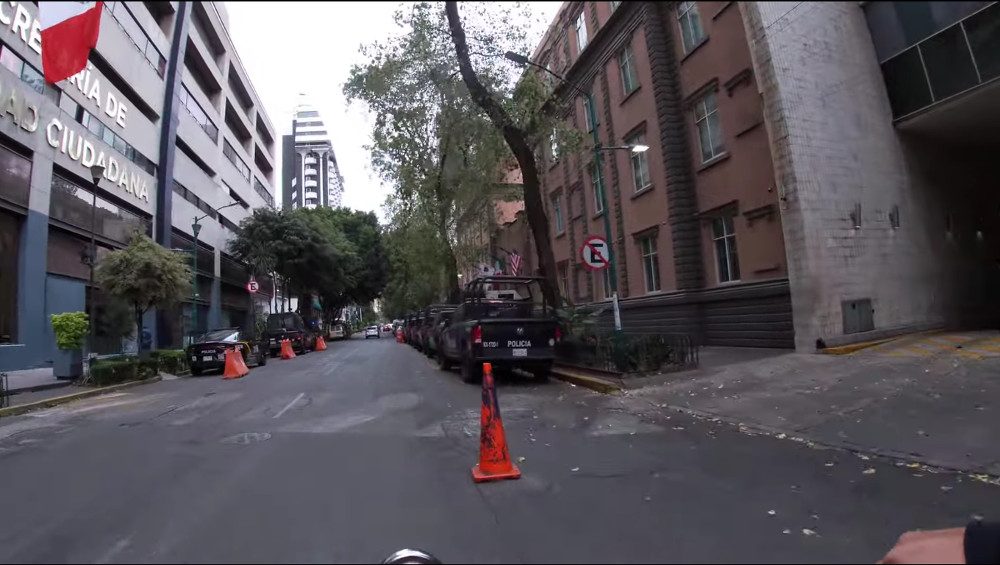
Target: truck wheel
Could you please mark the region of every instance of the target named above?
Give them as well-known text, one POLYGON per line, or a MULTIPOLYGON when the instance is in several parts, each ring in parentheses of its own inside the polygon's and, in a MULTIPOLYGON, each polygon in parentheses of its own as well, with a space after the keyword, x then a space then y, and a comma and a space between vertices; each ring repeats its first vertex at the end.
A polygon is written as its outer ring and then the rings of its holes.
POLYGON ((539 367, 532 368, 532 373, 536 380, 541 381, 547 381, 549 377, 551 368, 550 366, 543 366, 539 367))
POLYGON ((467 357, 464 357, 461 364, 461 378, 463 382, 471 384, 481 383, 482 379, 482 369, 472 360, 467 357))
POLYGON ((201 376, 203 374, 203 370, 200 368, 191 367, 190 370, 191 375, 197 377, 197 376, 201 376))
POLYGON ((446 357, 443 351, 437 351, 437 362, 440 369, 445 371, 450 370, 452 364, 450 360, 446 357))

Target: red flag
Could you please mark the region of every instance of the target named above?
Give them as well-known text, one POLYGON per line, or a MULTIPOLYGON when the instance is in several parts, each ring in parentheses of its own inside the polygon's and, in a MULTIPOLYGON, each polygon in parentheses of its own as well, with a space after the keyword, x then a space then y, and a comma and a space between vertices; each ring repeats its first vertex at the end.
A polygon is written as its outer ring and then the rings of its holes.
POLYGON ((39 3, 39 18, 41 26, 42 65, 46 82, 54 84, 83 71, 86 67, 91 50, 97 45, 103 2, 45 1, 39 3))

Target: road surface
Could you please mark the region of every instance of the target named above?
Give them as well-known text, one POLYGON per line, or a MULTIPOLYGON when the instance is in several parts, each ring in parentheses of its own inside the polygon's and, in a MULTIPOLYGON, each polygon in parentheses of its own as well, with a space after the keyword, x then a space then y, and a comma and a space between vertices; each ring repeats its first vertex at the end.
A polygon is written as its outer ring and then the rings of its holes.
POLYGON ((469 475, 477 456, 480 390, 437 368, 415 350, 386 337, 378 340, 351 339, 289 361, 275 360, 240 380, 224 381, 217 376, 171 380, 0 421, 0 562, 141 562, 377 562, 402 546, 428 549, 446 562, 874 562, 905 529, 963 524, 972 516, 997 517, 1000 489, 965 476, 937 473, 740 431, 731 427, 670 413, 635 398, 603 396, 556 381, 541 384, 528 380, 500 383, 498 393, 512 456, 521 459, 522 480, 476 485, 469 475))

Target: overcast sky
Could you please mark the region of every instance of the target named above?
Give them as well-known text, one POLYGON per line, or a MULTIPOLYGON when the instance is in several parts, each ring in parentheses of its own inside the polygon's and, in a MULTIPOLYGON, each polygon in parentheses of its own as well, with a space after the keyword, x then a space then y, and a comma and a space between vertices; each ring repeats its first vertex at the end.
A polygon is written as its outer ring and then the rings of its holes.
MULTIPOLYGON (((318 108, 329 131, 345 183, 344 205, 352 208, 380 212, 388 190, 371 171, 370 161, 363 147, 370 139, 369 120, 358 103, 348 108, 341 90, 352 64, 363 62, 358 46, 391 37, 398 30, 391 18, 397 8, 411 3, 391 2, 225 2, 230 18, 229 31, 239 55, 261 100, 279 135, 290 133, 292 115, 298 94, 304 91, 318 108)), ((534 15, 545 22, 550 22, 557 12, 561 2, 531 2, 534 15)), ((540 39, 545 26, 539 25, 533 36, 540 39)), ((281 191, 280 182, 276 182, 276 190, 281 191)), ((277 171, 281 170, 279 153, 277 171)))

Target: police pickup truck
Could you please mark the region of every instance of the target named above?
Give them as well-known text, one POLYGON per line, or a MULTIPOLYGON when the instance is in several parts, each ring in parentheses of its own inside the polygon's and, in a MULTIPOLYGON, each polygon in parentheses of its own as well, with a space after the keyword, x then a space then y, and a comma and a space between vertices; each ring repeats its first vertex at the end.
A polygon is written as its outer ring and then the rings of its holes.
POLYGON ((462 380, 469 383, 481 382, 483 362, 490 362, 498 373, 515 368, 531 372, 536 378, 547 379, 555 356, 555 345, 561 338, 555 308, 545 300, 542 290, 545 280, 539 277, 483 276, 470 281, 465 287, 463 300, 452 315, 451 323, 442 331, 440 344, 436 352, 439 366, 446 370, 454 363, 460 366, 462 380))

